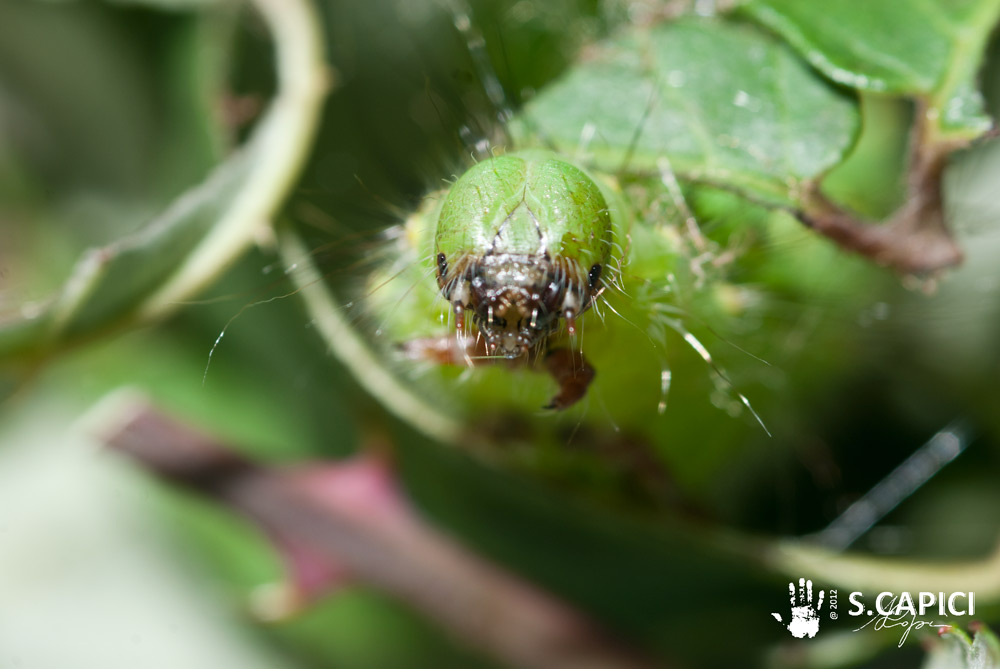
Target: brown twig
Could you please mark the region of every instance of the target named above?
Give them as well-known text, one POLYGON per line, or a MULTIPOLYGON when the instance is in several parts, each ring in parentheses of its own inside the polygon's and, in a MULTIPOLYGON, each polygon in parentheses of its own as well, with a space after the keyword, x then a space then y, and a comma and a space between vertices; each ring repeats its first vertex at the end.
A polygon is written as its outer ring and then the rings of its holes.
POLYGON ((834 241, 844 249, 856 252, 905 274, 925 274, 955 266, 962 262, 963 254, 951 235, 945 220, 942 191, 942 176, 950 154, 965 144, 933 138, 925 104, 919 103, 917 107, 910 139, 910 153, 905 200, 886 222, 864 220, 834 204, 821 194, 817 183, 806 195, 806 204, 795 214, 804 224, 834 241))
POLYGON ((392 594, 455 634, 460 639, 511 666, 553 669, 635 669, 654 665, 613 641, 577 611, 517 577, 471 553, 423 522, 404 500, 374 511, 347 493, 320 498, 300 482, 304 479, 248 461, 222 444, 143 403, 131 409, 124 422, 103 438, 106 443, 166 480, 222 502, 249 517, 267 531, 296 542, 348 569, 354 578, 392 594))

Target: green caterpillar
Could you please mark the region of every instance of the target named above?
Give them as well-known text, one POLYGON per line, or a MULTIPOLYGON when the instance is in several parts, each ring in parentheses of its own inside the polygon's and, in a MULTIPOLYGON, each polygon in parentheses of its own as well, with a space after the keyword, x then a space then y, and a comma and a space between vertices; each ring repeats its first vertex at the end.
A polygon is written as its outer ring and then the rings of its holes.
POLYGON ((576 319, 589 309, 602 292, 602 275, 611 258, 614 239, 623 235, 616 229, 603 191, 585 172, 551 154, 536 151, 509 154, 481 162, 464 174, 451 189, 442 206, 433 238, 438 285, 444 298, 453 305, 456 327, 463 332, 466 313, 470 313, 478 336, 465 339, 462 347, 450 349, 461 356, 454 362, 487 355, 533 364, 539 358, 547 359, 546 367, 560 381, 560 392, 548 407, 565 408, 580 399, 594 373, 581 357, 553 351, 550 343, 562 335, 576 335, 576 319))
MULTIPOLYGON (((529 149, 486 159, 469 169, 446 192, 428 196, 425 207, 411 217, 398 241, 396 264, 387 266, 370 280, 370 300, 384 321, 379 331, 399 343, 407 359, 458 369, 476 367, 474 379, 466 379, 465 389, 501 396, 525 408, 531 407, 515 389, 504 392, 501 388, 538 386, 538 378, 511 379, 508 372, 521 368, 545 372, 557 382, 558 390, 543 408, 565 410, 583 399, 597 372, 583 351, 584 319, 606 321, 587 328, 587 342, 601 359, 616 347, 601 341, 631 339, 627 347, 635 356, 664 337, 654 325, 680 322, 651 308, 670 292, 663 284, 686 246, 674 225, 632 228, 633 214, 625 203, 617 179, 598 176, 548 151, 529 149), (621 298, 617 308, 605 301, 608 290, 621 298), (613 309, 621 318, 603 313, 602 303, 613 309), (498 379, 495 367, 508 376, 498 379)), ((647 378, 660 382, 662 374, 654 373, 647 378)))
POLYGON ((718 409, 735 416, 753 403, 772 427, 795 418, 781 392, 829 363, 843 365, 849 353, 840 316, 871 296, 887 277, 861 261, 845 257, 790 215, 802 196, 848 153, 860 127, 857 101, 819 77, 787 46, 760 30, 719 20, 688 20, 625 34, 603 45, 600 53, 542 91, 508 125, 511 149, 478 161, 444 190, 429 194, 400 230, 387 263, 369 277, 364 293, 378 339, 417 393, 474 430, 486 420, 491 426, 532 423, 535 434, 550 433, 554 444, 566 439, 550 431, 566 424, 627 431, 665 450, 697 433, 700 456, 668 457, 676 466, 708 471, 708 459, 722 457, 724 443, 738 443, 734 429, 765 435, 749 421, 718 421, 718 409), (812 351, 829 351, 823 356, 801 356, 812 351), (607 95, 592 95, 598 84, 607 95))

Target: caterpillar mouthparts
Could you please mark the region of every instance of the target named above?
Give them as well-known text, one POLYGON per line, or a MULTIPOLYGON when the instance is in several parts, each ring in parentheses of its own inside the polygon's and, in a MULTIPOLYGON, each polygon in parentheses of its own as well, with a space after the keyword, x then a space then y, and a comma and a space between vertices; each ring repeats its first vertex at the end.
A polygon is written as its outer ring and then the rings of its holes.
POLYGON ((464 328, 464 315, 469 312, 485 341, 488 353, 512 359, 523 356, 537 347, 559 328, 560 319, 565 319, 571 336, 575 331, 575 319, 591 305, 597 294, 601 271, 598 263, 587 272, 576 259, 548 255, 491 254, 478 257, 468 253, 462 255, 449 270, 447 259, 442 252, 438 259, 438 281, 445 298, 454 305, 457 327, 464 328))

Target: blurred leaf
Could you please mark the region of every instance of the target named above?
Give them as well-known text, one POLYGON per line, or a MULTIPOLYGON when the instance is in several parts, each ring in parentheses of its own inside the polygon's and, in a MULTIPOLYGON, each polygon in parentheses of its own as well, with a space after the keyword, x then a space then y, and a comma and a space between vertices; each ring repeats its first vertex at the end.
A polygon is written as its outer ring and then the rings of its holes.
POLYGON ((32 156, 32 166, 51 186, 85 186, 129 192, 142 188, 150 175, 148 156, 155 145, 158 94, 147 60, 149 45, 134 38, 139 26, 121 21, 105 6, 81 3, 14 2, 0 4, 0 109, 0 128, 18 153, 32 156), (41 39, 52 48, 38 49, 41 39))
POLYGON ((221 217, 239 194, 252 167, 255 154, 251 146, 229 158, 205 183, 187 193, 162 216, 139 233, 105 247, 88 251, 81 259, 57 299, 39 317, 14 323, 12 327, 0 329, 0 351, 9 355, 19 353, 18 348, 50 346, 62 338, 80 336, 127 315, 138 307, 143 299, 169 278, 183 260, 221 217))
POLYGON ((105 0, 111 4, 126 5, 146 5, 171 10, 188 10, 213 5, 221 4, 219 0, 105 0))
POLYGON ((307 3, 258 0, 257 4, 274 36, 280 82, 278 95, 266 117, 259 122, 246 146, 229 157, 207 180, 179 198, 162 216, 133 236, 85 253, 61 291, 37 314, 0 324, 0 358, 36 357, 53 348, 133 320, 144 320, 166 313, 221 273, 270 222, 270 218, 292 184, 310 143, 326 82, 319 37, 314 20, 307 3))
POLYGON ((929 113, 937 120, 941 134, 967 139, 980 135, 991 126, 975 83, 986 42, 1000 14, 1000 3, 996 0, 894 0, 890 2, 872 2, 868 0, 833 0, 821 3, 803 2, 799 0, 749 0, 744 7, 748 13, 783 36, 815 66, 834 81, 861 90, 912 96, 928 96, 930 103, 929 113))

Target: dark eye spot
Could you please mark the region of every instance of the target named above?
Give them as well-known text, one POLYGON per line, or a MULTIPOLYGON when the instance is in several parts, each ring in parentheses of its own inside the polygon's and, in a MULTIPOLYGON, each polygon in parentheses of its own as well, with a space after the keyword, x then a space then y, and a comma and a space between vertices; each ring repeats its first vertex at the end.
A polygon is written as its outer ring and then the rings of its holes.
POLYGON ((444 253, 439 253, 436 258, 438 271, 439 276, 443 278, 447 275, 448 265, 446 257, 444 253))
POLYGON ((602 272, 602 266, 599 264, 594 264, 590 269, 588 275, 589 283, 591 290, 595 287, 597 283, 600 279, 602 272))

